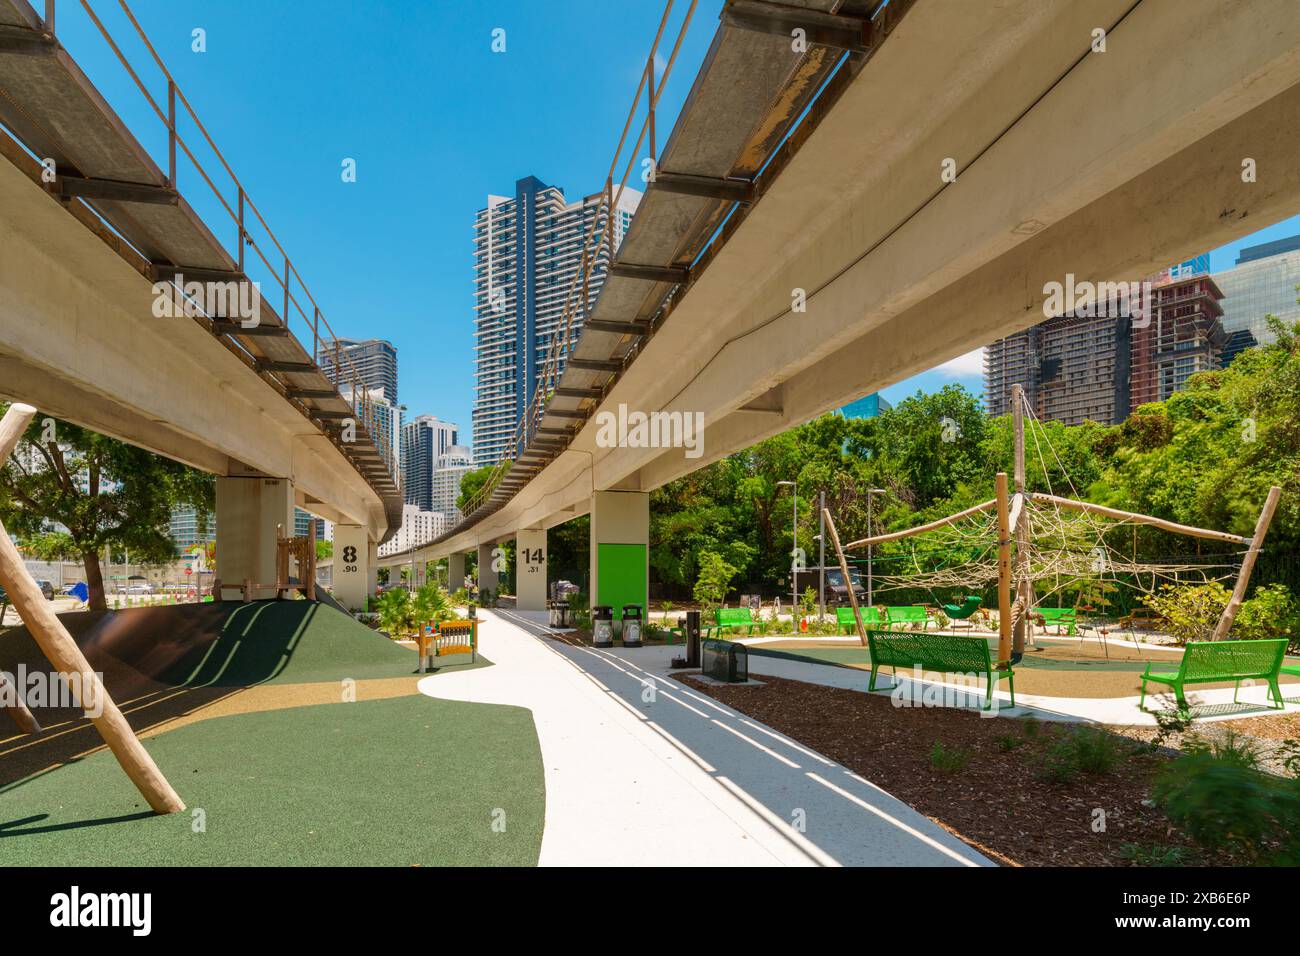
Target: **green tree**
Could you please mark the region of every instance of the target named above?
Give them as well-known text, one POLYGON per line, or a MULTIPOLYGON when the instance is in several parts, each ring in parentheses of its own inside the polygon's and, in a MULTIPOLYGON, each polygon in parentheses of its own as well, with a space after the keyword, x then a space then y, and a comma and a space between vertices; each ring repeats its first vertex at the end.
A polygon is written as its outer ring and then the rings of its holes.
MULTIPOLYGON (((466 507, 486 484, 497 466, 486 465, 462 475, 456 504, 456 508, 466 513, 466 507)), ((512 462, 508 460, 503 463, 501 474, 507 473, 512 462)))
POLYGON ((197 510, 200 533, 204 533, 214 502, 214 482, 211 476, 139 448, 62 421, 36 419, 28 429, 11 459, 0 470, 0 518, 31 554, 49 560, 81 560, 85 569, 90 609, 106 610, 107 604, 99 560, 106 548, 113 552, 129 551, 134 559, 145 563, 164 562, 174 557, 174 545, 168 535, 172 508, 183 503, 197 510))
POLYGON ((737 569, 726 561, 723 557, 713 552, 705 552, 701 557, 699 575, 694 587, 694 598, 706 608, 716 607, 722 604, 737 573, 737 569))

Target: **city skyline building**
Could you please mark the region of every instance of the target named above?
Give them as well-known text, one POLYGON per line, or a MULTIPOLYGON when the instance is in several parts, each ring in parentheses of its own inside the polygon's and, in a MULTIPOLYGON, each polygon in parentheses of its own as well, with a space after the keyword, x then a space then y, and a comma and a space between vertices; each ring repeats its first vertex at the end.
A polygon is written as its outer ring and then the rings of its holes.
MULTIPOLYGON (((400 441, 405 407, 397 405, 388 398, 383 388, 354 389, 349 383, 339 387, 340 395, 357 410, 363 403, 373 416, 374 425, 372 437, 377 449, 383 457, 390 473, 400 478, 400 441)), ((360 411, 357 424, 361 424, 360 411)))
POLYGON ((390 540, 379 546, 378 553, 382 556, 397 554, 425 544, 442 534, 447 528, 449 523, 445 515, 439 512, 424 510, 412 504, 405 504, 403 508, 401 525, 398 531, 390 540))
POLYGON ((427 511, 434 510, 434 474, 440 461, 450 449, 459 445, 459 425, 423 413, 401 427, 401 450, 402 482, 405 502, 427 511))
POLYGON ((552 340, 564 330, 565 307, 588 248, 595 254, 586 285, 586 305, 573 318, 573 335, 580 333, 582 316, 598 298, 608 266, 609 248, 603 237, 608 223, 612 223, 614 249, 620 246, 642 194, 635 189, 624 189, 611 215, 604 208, 604 193, 597 193, 569 202, 562 189, 529 176, 516 181, 514 196, 491 195, 475 216, 475 239, 476 385, 472 424, 475 465, 489 465, 517 453, 511 441, 537 390, 551 387, 563 370, 563 356, 551 380, 541 381, 552 340), (596 237, 589 246, 586 239, 593 229, 596 237))
POLYGON ((1290 326, 1300 321, 1300 303, 1296 302, 1300 281, 1300 234, 1275 241, 1242 248, 1232 268, 1214 274, 1214 279, 1224 294, 1222 325, 1230 340, 1228 359, 1238 354, 1245 339, 1235 334, 1247 330, 1255 344, 1269 344, 1276 338, 1268 328, 1266 316, 1272 314, 1290 326))
POLYGON ((1072 425, 1093 421, 1110 425, 1121 423, 1139 405, 1168 398, 1197 372, 1220 367, 1228 337, 1222 327, 1221 291, 1207 271, 1209 257, 1203 256, 1160 273, 1150 284, 1149 314, 1135 323, 1125 303, 1113 299, 1100 309, 1081 309, 1068 315, 1053 317, 991 344, 985 351, 985 410, 990 416, 1009 414, 1011 387, 1019 383, 1036 417, 1072 425))
POLYGON ((394 405, 398 404, 398 368, 396 347, 389 341, 380 339, 359 339, 341 337, 322 340, 318 351, 318 364, 323 374, 333 382, 342 392, 345 387, 352 387, 352 374, 360 379, 360 384, 369 390, 380 390, 394 405))
POLYGON ((456 503, 460 493, 461 482, 465 474, 475 469, 474 452, 467 446, 453 446, 439 460, 433 476, 432 499, 432 510, 446 515, 451 524, 460 520, 461 515, 456 503))
POLYGON ((851 419, 873 418, 892 408, 892 405, 877 392, 873 392, 843 406, 838 411, 841 416, 851 419))

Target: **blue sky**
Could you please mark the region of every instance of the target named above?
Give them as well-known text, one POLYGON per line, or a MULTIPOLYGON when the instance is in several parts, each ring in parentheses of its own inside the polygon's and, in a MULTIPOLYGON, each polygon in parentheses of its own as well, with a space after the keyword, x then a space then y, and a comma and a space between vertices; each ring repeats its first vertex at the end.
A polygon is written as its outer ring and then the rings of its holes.
MULTIPOLYGON (((314 0, 306 17, 303 5, 279 0, 135 0, 131 8, 340 335, 389 338, 399 349, 399 395, 409 414, 429 413, 458 423, 468 438, 473 400, 472 220, 489 193, 512 194, 514 181, 529 174, 564 188, 570 199, 601 187, 662 11, 660 0, 410 0, 382 2, 314 0), (357 182, 344 183, 340 174, 344 158, 356 160, 357 182), (491 52, 493 29, 505 29, 506 53, 491 52), (205 30, 206 52, 193 52, 193 30, 205 30)), ((167 162, 165 129, 78 4, 60 3, 57 27, 61 41, 161 166, 167 162)), ((712 40, 722 0, 701 0, 659 109, 665 136, 712 40)), ((115 2, 92 0, 93 6, 159 103, 165 103, 166 85, 115 2)), ((981 391, 979 353, 973 353, 883 391, 890 402, 953 382, 981 391)), ((187 199, 232 250, 235 226, 183 156, 177 178, 187 199)), ((233 207, 236 192, 186 116, 178 126, 233 207)), ((1212 253, 1212 270, 1230 267, 1239 247, 1300 232, 1299 217, 1212 253)), ((689 1, 677 0, 666 37, 669 45, 689 1)), ((249 268, 269 296, 270 278, 249 268)), ((297 324, 293 330, 310 345, 310 333, 297 324)))
MULTIPOLYGON (((315 0, 309 5, 281 0, 128 0, 137 18, 340 335, 389 338, 399 349, 399 397, 410 415, 427 412, 459 423, 468 434, 473 397, 472 222, 489 193, 513 194, 515 180, 530 175, 563 187, 570 198, 600 190, 663 10, 660 0, 436 0, 370 1, 315 0), (344 184, 340 174, 344 157, 357 160, 357 182, 344 184), (491 52, 492 30, 506 30, 506 53, 491 52), (193 29, 205 29, 207 53, 192 52, 193 29)), ((59 38, 159 164, 166 168, 166 130, 78 4, 63 2, 56 22, 59 38)), ((722 0, 701 0, 661 102, 660 136, 665 135, 702 61, 716 26, 722 0)), ((166 84, 115 1, 90 2, 159 102, 165 104, 166 84)), ((231 250, 237 228, 183 157, 178 166, 179 188, 231 250)), ((671 43, 689 1, 677 0, 664 46, 671 43)), ((196 153, 221 186, 228 183, 206 149, 196 153)), ((249 269, 279 311, 278 287, 249 269)), ((199 143, 200 135, 182 117, 181 137, 199 143)))

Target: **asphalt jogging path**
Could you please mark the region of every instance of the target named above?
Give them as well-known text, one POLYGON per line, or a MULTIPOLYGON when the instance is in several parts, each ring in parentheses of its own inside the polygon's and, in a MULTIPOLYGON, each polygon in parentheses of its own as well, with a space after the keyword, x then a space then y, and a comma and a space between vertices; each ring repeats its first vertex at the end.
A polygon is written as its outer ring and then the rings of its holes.
POLYGON ((436 698, 524 706, 532 711, 545 766, 546 806, 540 865, 689 866, 790 866, 850 865, 979 866, 993 863, 928 819, 858 775, 756 721, 666 677, 669 658, 681 648, 654 647, 605 650, 570 645, 547 637, 548 629, 520 612, 480 610, 479 649, 496 666, 432 676, 419 682, 420 692, 436 698))

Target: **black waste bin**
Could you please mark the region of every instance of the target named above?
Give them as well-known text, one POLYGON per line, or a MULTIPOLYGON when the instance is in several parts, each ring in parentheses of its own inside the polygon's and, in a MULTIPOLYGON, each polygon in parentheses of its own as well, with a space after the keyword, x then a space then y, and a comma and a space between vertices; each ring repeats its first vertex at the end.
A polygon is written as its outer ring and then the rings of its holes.
POLYGON ((622 624, 622 644, 626 647, 642 647, 642 610, 641 605, 623 605, 622 624))
POLYGON ((748 681, 747 646, 723 640, 710 639, 702 642, 702 673, 720 681, 731 683, 743 683, 748 681))
POLYGON ((613 647, 613 612, 612 607, 603 605, 593 607, 593 647, 613 647))

